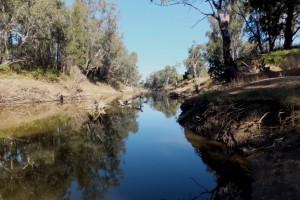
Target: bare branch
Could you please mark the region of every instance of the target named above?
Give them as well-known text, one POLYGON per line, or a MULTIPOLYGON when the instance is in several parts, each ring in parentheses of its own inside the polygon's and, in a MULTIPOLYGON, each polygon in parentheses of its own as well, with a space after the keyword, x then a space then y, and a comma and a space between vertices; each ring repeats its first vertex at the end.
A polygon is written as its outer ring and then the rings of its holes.
MULTIPOLYGON (((198 23, 203 20, 207 18, 209 15, 207 15, 197 21, 192 27, 193 29, 196 25, 197 26, 198 23)), ((212 16, 212 15, 211 14, 211 16, 212 16)))
POLYGON ((207 13, 205 13, 202 11, 197 7, 191 3, 190 3, 183 1, 173 1, 169 3, 169 2, 160 1, 162 2, 160 3, 156 3, 158 2, 150 1, 155 5, 161 6, 165 7, 177 5, 184 5, 189 6, 197 11, 203 15, 207 16, 211 16, 213 14, 207 13))

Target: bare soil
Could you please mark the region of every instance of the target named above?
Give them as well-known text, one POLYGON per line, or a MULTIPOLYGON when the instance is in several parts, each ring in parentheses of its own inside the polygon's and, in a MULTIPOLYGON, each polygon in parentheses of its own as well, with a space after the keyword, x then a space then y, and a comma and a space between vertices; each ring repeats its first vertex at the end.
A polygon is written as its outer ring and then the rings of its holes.
POLYGON ((243 84, 228 88, 224 88, 224 90, 228 91, 230 94, 234 94, 248 91, 258 89, 264 89, 283 88, 296 88, 300 87, 300 76, 291 76, 287 77, 281 77, 265 79, 249 83, 243 84))
POLYGON ((12 77, 0 77, 0 104, 14 104, 46 102, 59 101, 62 96, 64 101, 75 100, 92 100, 108 102, 118 97, 125 95, 131 95, 141 91, 136 89, 125 87, 118 91, 106 84, 101 83, 92 83, 86 79, 82 78, 80 80, 76 79, 59 80, 55 82, 49 82, 42 80, 34 80, 34 79, 22 76, 16 76, 12 77))

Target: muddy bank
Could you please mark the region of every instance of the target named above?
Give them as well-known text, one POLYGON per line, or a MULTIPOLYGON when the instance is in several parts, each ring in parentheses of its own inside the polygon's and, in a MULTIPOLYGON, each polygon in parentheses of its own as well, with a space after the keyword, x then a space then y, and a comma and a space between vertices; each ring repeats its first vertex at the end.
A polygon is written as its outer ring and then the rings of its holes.
POLYGON ((200 97, 196 97, 187 100, 181 105, 182 113, 178 120, 182 126, 194 132, 211 140, 220 142, 242 154, 249 164, 250 164, 253 178, 252 189, 252 199, 300 199, 300 133, 299 129, 300 125, 300 106, 296 104, 289 104, 272 98, 260 99, 235 99, 225 98, 222 100, 210 100, 200 97))

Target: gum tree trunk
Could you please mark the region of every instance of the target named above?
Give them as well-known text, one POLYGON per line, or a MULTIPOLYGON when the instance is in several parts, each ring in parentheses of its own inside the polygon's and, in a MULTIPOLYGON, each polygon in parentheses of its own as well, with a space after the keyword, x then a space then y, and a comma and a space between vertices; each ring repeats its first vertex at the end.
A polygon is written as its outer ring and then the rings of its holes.
POLYGON ((284 35, 285 39, 284 45, 284 49, 291 49, 292 47, 293 40, 294 24, 294 5, 292 4, 290 4, 288 5, 287 14, 285 31, 284 35))
POLYGON ((223 49, 224 66, 225 68, 224 73, 224 77, 226 81, 230 81, 232 79, 236 76, 237 76, 237 70, 236 70, 234 61, 232 57, 231 48, 231 39, 229 31, 230 15, 232 11, 232 6, 234 1, 232 0, 225 1, 219 0, 219 3, 214 3, 214 5, 217 11, 217 13, 215 17, 218 22, 221 35, 223 43, 223 49))

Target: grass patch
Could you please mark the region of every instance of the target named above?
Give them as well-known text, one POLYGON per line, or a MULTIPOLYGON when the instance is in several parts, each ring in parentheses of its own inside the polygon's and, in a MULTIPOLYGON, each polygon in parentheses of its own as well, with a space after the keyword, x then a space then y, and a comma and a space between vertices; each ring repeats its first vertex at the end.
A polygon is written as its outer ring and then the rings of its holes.
POLYGON ((38 80, 42 80, 50 82, 56 82, 59 80, 67 80, 68 78, 68 76, 62 73, 55 69, 45 69, 41 67, 30 67, 30 68, 26 70, 22 69, 22 68, 20 65, 16 64, 12 66, 9 66, 2 64, 0 66, 0 75, 3 77, 10 76, 8 77, 16 76, 16 77, 21 75, 22 76, 29 77, 38 80))
POLYGON ((266 64, 270 64, 273 65, 280 67, 284 69, 288 69, 296 67, 299 65, 300 58, 300 49, 298 48, 294 48, 296 49, 286 50, 280 50, 268 53, 269 54, 264 54, 260 59, 265 61, 266 64))

